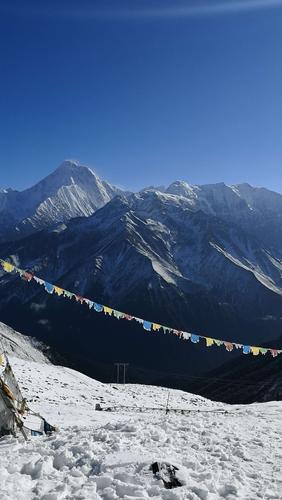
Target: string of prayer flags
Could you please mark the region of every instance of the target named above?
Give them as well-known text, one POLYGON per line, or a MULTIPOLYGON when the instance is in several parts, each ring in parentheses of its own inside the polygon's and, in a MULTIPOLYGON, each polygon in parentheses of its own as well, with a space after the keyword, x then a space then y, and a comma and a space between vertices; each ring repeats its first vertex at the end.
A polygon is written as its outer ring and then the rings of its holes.
POLYGON ((57 296, 67 298, 71 300, 73 299, 80 304, 86 304, 90 309, 100 313, 102 312, 106 315, 111 316, 119 320, 124 319, 128 321, 135 321, 142 325, 144 330, 155 333, 160 332, 164 334, 170 333, 182 340, 189 340, 194 344, 199 343, 203 339, 206 347, 210 347, 215 346, 219 347, 224 346, 227 352, 231 352, 235 349, 242 350, 243 354, 251 354, 255 356, 269 354, 274 358, 281 354, 282 350, 271 348, 261 347, 241 344, 224 340, 216 339, 209 337, 179 330, 140 318, 134 316, 127 313, 116 310, 108 306, 93 301, 78 294, 71 292, 51 283, 47 282, 31 273, 23 270, 4 260, 0 259, 0 263, 4 271, 8 273, 16 272, 24 280, 28 282, 33 280, 39 285, 43 287, 47 293, 51 294, 55 293, 57 296))

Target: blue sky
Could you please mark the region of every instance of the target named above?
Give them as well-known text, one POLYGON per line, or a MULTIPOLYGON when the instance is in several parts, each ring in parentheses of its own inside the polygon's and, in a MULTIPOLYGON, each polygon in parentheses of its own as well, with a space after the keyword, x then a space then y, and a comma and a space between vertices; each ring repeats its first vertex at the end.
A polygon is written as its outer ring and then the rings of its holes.
POLYGON ((247 182, 282 192, 282 61, 282 0, 142 0, 62 1, 0 0, 0 186, 24 189, 49 173, 65 158, 74 158, 95 168, 97 172, 110 181, 130 189, 137 189, 147 185, 167 184, 179 178, 192 183, 224 182, 229 183, 247 182))

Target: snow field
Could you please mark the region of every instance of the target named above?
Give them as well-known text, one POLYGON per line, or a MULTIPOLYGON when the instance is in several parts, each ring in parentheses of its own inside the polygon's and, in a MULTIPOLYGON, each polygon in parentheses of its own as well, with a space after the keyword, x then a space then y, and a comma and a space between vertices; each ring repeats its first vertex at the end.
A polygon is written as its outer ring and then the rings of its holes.
POLYGON ((120 386, 103 384, 70 369, 11 357, 12 365, 24 393, 30 402, 31 408, 42 413, 51 423, 60 426, 60 431, 52 436, 32 438, 27 444, 21 439, 6 437, 0 439, 0 468, 1 500, 64 500, 114 500, 118 499, 133 500, 149 499, 180 500, 231 500, 282 499, 282 463, 281 424, 282 402, 277 402, 234 407, 208 401, 200 397, 174 390, 170 391, 170 407, 194 410, 187 414, 164 412, 168 389, 133 385, 120 386), (162 482, 155 478, 150 470, 150 465, 155 461, 166 461, 179 467, 179 477, 184 487, 166 491, 162 482), (99 412, 94 409, 97 402, 104 406, 116 407, 114 412, 99 412), (159 406, 160 410, 155 411, 150 408, 159 406), (140 414, 138 407, 147 411, 140 414))

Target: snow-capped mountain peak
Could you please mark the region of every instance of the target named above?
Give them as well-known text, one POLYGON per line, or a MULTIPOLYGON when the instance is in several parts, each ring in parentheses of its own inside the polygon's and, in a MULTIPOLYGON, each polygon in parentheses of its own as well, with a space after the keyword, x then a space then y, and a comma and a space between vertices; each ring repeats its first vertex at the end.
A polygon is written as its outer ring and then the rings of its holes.
POLYGON ((57 179, 62 184, 67 183, 69 180, 72 183, 85 183, 85 181, 94 178, 97 180, 99 179, 98 175, 90 168, 81 164, 76 160, 64 160, 57 168, 54 172, 49 175, 46 179, 57 179))
POLYGON ((114 196, 122 191, 103 180, 91 169, 82 165, 77 160, 65 160, 56 170, 33 186, 21 192, 2 190, 0 194, 0 210, 2 219, 5 223, 0 229, 0 233, 6 238, 24 235, 39 229, 67 221, 75 217, 87 217, 110 201, 114 196))
POLYGON ((78 160, 70 159, 66 159, 57 167, 57 171, 58 170, 66 168, 75 168, 80 166, 80 162, 78 160))
POLYGON ((261 187, 254 187, 247 183, 244 183, 235 185, 229 187, 236 193, 236 195, 246 202, 251 209, 263 214, 266 212, 273 212, 277 213, 282 211, 282 198, 281 194, 275 192, 265 188, 261 187))
POLYGON ((169 185, 169 186, 166 190, 167 193, 175 194, 176 195, 183 196, 187 197, 190 196, 194 197, 199 189, 199 187, 186 183, 188 182, 178 180, 169 185))

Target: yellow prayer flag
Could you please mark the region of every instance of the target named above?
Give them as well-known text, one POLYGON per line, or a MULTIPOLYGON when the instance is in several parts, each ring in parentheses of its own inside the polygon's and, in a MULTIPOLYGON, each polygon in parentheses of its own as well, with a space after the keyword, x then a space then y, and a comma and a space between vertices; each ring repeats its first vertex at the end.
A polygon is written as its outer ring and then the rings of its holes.
POLYGON ((206 346, 208 347, 213 345, 214 343, 214 339, 206 337, 205 339, 206 341, 206 346))
POLYGON ((156 331, 160 329, 161 327, 161 325, 154 323, 153 323, 152 327, 153 331, 156 331))
POLYGON ((102 306, 104 307, 104 313, 107 314, 112 315, 113 311, 114 310, 106 306, 102 306))
POLYGON ((259 355, 260 351, 260 348, 258 347, 251 346, 251 350, 252 354, 256 356, 259 355))
POLYGON ((3 268, 6 272, 12 272, 14 270, 14 266, 11 264, 7 262, 3 262, 2 264, 3 268))

